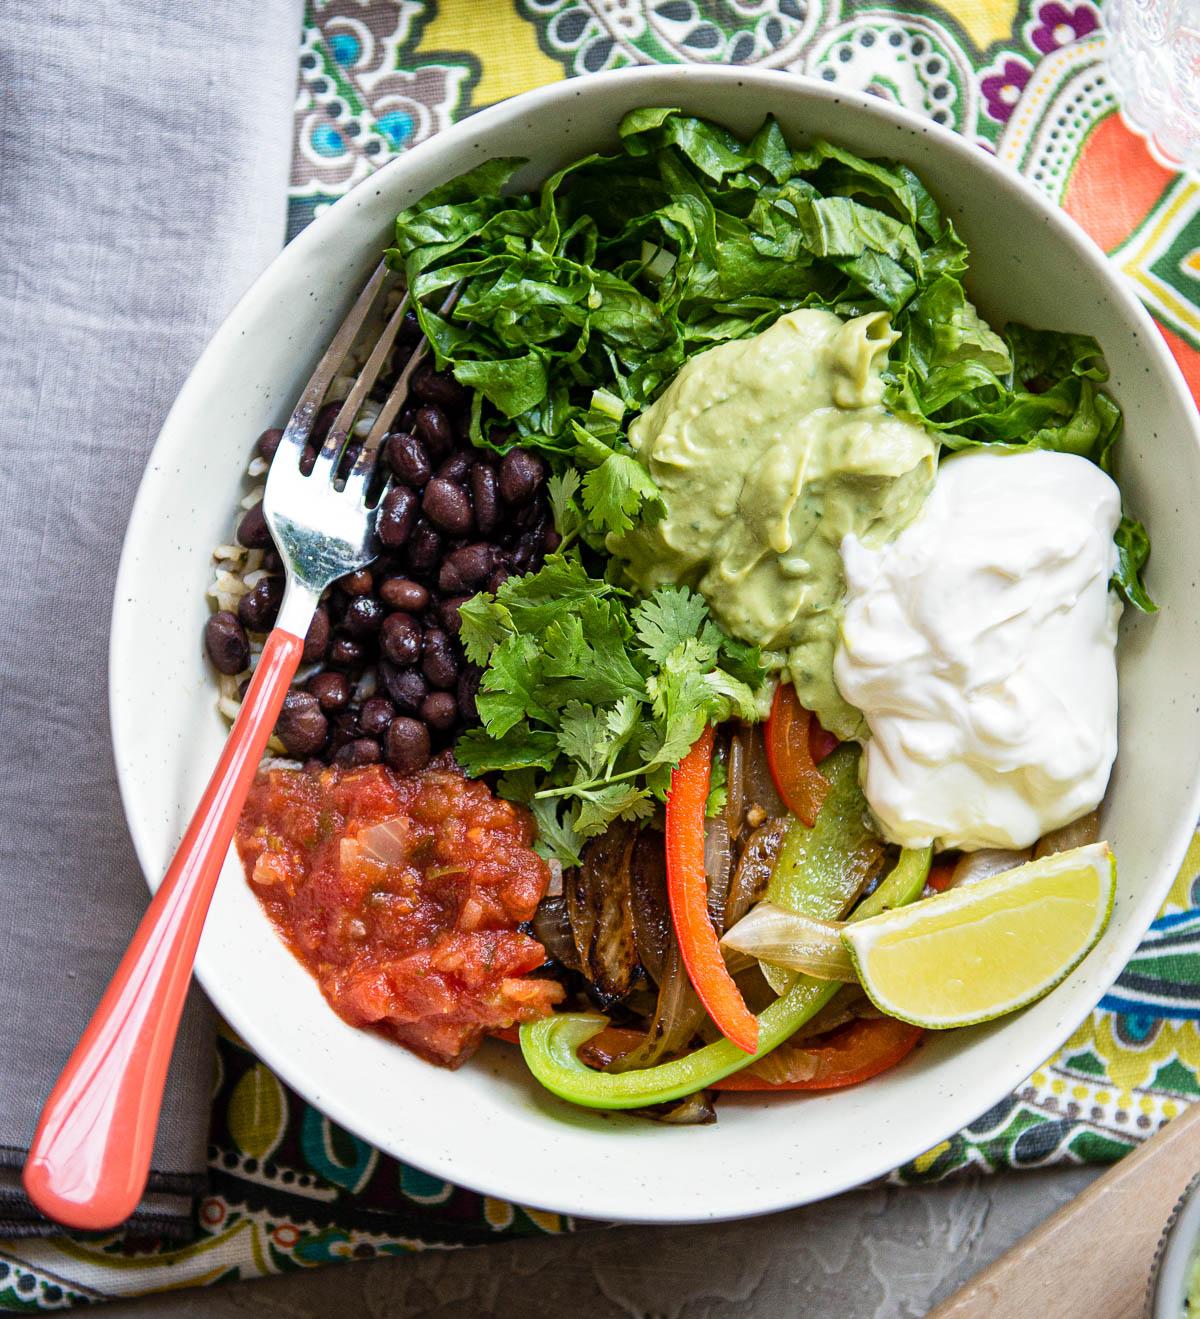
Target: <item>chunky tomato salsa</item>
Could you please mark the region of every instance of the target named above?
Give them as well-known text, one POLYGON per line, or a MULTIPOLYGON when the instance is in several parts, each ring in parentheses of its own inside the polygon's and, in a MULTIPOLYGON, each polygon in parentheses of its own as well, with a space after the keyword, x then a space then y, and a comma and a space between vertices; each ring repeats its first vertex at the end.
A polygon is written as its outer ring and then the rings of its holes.
POLYGON ((484 783, 467 780, 446 757, 416 777, 401 777, 382 765, 347 770, 335 766, 314 771, 270 770, 258 774, 237 829, 237 846, 250 883, 284 939, 317 980, 329 1004, 351 1025, 374 1027, 429 1060, 454 1068, 472 1054, 487 1032, 542 1017, 563 997, 560 984, 526 975, 546 961, 543 945, 516 927, 531 918, 550 881, 548 866, 532 849, 533 823, 525 810, 495 797, 484 783))

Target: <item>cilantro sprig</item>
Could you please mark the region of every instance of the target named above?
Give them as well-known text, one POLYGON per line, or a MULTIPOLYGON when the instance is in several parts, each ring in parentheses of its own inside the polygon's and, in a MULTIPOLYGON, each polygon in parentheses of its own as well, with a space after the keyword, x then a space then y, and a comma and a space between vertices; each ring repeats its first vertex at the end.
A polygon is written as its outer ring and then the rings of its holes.
MULTIPOLYGON (((482 592, 461 607, 461 637, 468 658, 485 667, 476 701, 483 726, 466 731, 457 742, 455 756, 469 775, 500 772, 502 795, 529 804, 539 824, 539 849, 568 865, 577 864, 583 842, 619 818, 645 819, 666 796, 672 771, 708 724, 731 716, 758 719, 755 694, 768 675, 756 649, 725 635, 710 617, 704 600, 684 587, 662 587, 637 604, 625 590, 589 574, 578 554, 567 551, 549 556, 539 572, 505 581, 494 596, 482 592)), ((557 487, 570 501, 579 480, 557 487)))

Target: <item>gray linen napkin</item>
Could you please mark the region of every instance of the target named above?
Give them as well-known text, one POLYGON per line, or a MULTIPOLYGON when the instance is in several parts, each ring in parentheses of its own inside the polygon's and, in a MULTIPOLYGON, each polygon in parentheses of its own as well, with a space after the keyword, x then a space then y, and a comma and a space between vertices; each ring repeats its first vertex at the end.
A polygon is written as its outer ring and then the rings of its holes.
MULTIPOLYGON (((20 1194, 19 1172, 42 1103, 98 1000, 148 900, 122 817, 109 743, 106 672, 112 590, 122 535, 148 450, 175 394, 206 339, 283 241, 302 0, 179 4, 174 0, 5 0, 0 37, 0 663, 0 1236, 53 1231, 20 1194)), ((175 1051, 147 1199, 129 1226, 156 1232, 185 1230, 203 1182, 213 1053, 211 1008, 194 990, 175 1051)), ((164 582, 163 590, 203 589, 202 585, 164 582)))

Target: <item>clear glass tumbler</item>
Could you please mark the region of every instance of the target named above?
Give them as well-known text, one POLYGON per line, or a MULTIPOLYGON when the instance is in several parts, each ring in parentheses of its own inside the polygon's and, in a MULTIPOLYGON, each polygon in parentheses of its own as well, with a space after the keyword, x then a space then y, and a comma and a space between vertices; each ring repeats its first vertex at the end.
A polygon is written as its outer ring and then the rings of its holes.
POLYGON ((1146 139, 1153 154, 1170 168, 1200 171, 1200 0, 1105 0, 1102 13, 1109 32, 1109 72, 1120 109, 1128 125, 1146 139))

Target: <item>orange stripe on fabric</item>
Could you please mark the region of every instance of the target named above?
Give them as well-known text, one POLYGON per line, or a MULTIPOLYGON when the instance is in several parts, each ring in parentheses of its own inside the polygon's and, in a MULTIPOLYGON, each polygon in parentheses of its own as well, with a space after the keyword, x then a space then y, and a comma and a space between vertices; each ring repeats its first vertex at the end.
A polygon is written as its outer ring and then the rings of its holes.
POLYGON ((1097 124, 1088 137, 1071 173, 1064 198, 1064 208, 1107 252, 1117 247, 1146 215, 1175 176, 1158 164, 1150 155, 1143 140, 1130 132, 1115 112, 1097 124))

